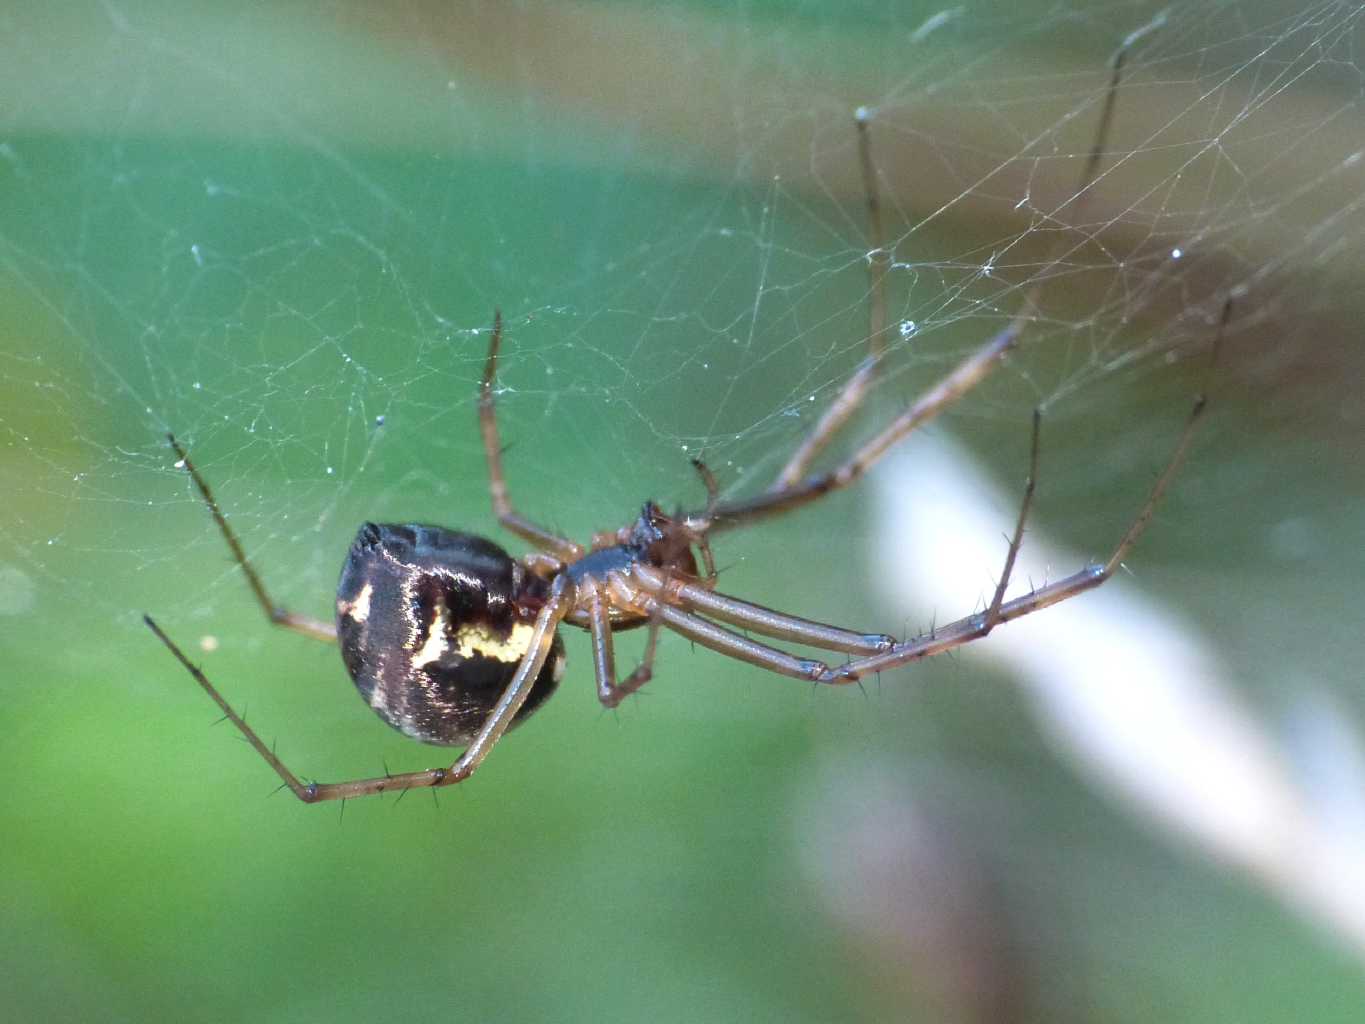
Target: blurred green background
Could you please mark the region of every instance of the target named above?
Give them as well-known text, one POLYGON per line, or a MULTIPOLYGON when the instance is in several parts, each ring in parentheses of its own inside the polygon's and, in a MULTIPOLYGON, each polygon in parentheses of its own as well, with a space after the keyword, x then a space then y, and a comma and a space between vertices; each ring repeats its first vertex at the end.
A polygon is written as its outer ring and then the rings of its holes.
MULTIPOLYGON (((432 521, 493 534, 472 402, 494 308, 509 322, 500 412, 513 491, 526 513, 577 537, 620 524, 646 496, 670 506, 701 499, 686 458, 700 451, 733 495, 760 488, 862 355, 866 289, 862 201, 850 111, 871 104, 892 249, 891 312, 906 334, 855 438, 1003 324, 1035 281, 1047 283, 1031 345, 938 427, 965 438, 1003 481, 1020 477, 1030 407, 1049 410, 1041 519, 1081 550, 1102 554, 1140 501, 1202 376, 1212 316, 1230 291, 1244 293, 1216 375, 1216 413, 1134 565, 1139 583, 1202 634, 1274 733, 1312 693, 1359 724, 1361 323, 1360 9, 1352 5, 1086 4, 703 4, 72 5, 5 9, 0 126, 0 767, 9 783, 0 820, 0 999, 10 1020, 744 1020, 1354 1021, 1365 1002, 1359 955, 1204 855, 1133 818, 1052 754, 1008 678, 981 666, 972 651, 887 675, 863 692, 813 691, 665 638, 653 684, 613 715, 595 702, 585 636, 569 630, 570 673, 556 699, 500 746, 472 782, 440 793, 303 808, 286 795, 139 621, 152 612, 300 774, 335 780, 450 761, 388 730, 356 699, 335 652, 268 629, 162 436, 171 429, 189 445, 278 600, 326 616, 345 546, 363 519, 432 521), (1111 54, 1139 28, 1106 164, 1080 229, 1055 230, 1095 128, 1111 54)), ((723 589, 816 618, 898 633, 923 625, 884 598, 860 489, 718 544, 723 589)))

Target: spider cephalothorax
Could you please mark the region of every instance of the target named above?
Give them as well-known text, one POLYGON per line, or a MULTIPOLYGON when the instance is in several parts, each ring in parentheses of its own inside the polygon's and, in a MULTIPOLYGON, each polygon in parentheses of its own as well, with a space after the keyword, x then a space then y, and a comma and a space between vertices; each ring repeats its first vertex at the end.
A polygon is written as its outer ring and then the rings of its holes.
MULTIPOLYGON (((884 279, 887 263, 865 123, 859 118, 869 225, 869 354, 767 489, 757 496, 725 503, 705 465, 694 463, 708 494, 704 509, 671 517, 648 501, 634 522, 597 535, 585 547, 522 516, 512 506, 503 474, 493 389, 502 330, 496 315, 480 390, 479 417, 493 508, 500 524, 536 549, 516 560, 492 541, 436 526, 364 524, 352 545, 338 586, 335 625, 282 609, 271 600, 205 481, 174 437, 170 439, 271 622, 339 645, 346 665, 361 694, 387 723, 430 744, 466 743, 464 753, 449 767, 329 784, 302 783, 149 617, 147 623, 290 789, 305 802, 451 784, 471 775, 506 730, 543 704, 563 674, 564 650, 557 628, 564 623, 589 632, 598 698, 612 708, 650 679, 661 628, 730 657, 799 680, 843 684, 966 644, 1000 625, 1091 589, 1109 577, 1134 545, 1183 458, 1204 403, 1198 398, 1167 466, 1108 560, 1011 599, 1005 597, 1031 504, 1038 463, 1039 417, 1034 416, 1029 476, 997 586, 985 608, 908 640, 826 625, 717 593, 710 544, 713 533, 791 511, 855 482, 898 441, 957 401, 998 366, 1036 310, 1036 293, 1026 296, 1021 312, 845 460, 824 473, 811 472, 814 461, 858 408, 884 358, 887 330, 884 279), (615 672, 613 634, 642 625, 650 627, 641 664, 622 679, 615 672), (788 653, 772 642, 796 643, 825 653, 822 660, 788 653)), ((1084 195, 1093 179, 1117 83, 1117 64, 1095 147, 1076 195, 1084 195)), ((1225 303, 1220 335, 1230 315, 1225 303)))

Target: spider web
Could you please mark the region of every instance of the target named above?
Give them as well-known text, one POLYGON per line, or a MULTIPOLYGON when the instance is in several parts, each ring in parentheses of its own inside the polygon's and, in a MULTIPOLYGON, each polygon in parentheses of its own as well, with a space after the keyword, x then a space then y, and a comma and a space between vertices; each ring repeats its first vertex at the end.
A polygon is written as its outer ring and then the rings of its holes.
MULTIPOLYGON (((870 248, 854 111, 867 108, 884 223, 889 349, 877 388, 821 465, 830 465, 1027 308, 1025 340, 1002 367, 932 426, 1018 492, 1033 407, 1047 412, 1033 541, 1048 532, 1094 555, 1112 550, 1203 384, 1220 309, 1234 300, 1206 425, 1134 567, 1152 593, 1170 593, 1253 696, 1289 700, 1321 679, 1358 694, 1362 402, 1365 241, 1365 5, 1349 2, 1066 0, 947 5, 898 2, 232 4, 106 0, 68 5, 7 4, 0 112, 0 644, 10 827, 1 871, 14 1004, 87 1017, 274 1019, 315 1002, 333 1016, 523 1019, 583 1019, 903 1019, 866 1001, 905 982, 895 927, 854 935, 848 891, 861 887, 871 917, 939 908, 988 945, 986 973, 1059 979, 1052 1019, 1263 1019, 1277 999, 1294 1019, 1344 1019, 1360 998, 1326 992, 1349 971, 1240 890, 1146 842, 1046 759, 1016 692, 962 671, 978 651, 917 666, 914 685, 812 692, 664 637, 656 680, 613 721, 596 704, 583 636, 566 630, 571 678, 510 754, 434 812, 423 795, 346 811, 345 823, 259 800, 269 769, 239 743, 140 621, 151 612, 297 770, 331 780, 429 766, 430 755, 359 708, 332 650, 269 631, 164 435, 173 430, 212 485, 275 598, 301 613, 328 617, 343 551, 362 520, 436 522, 520 544, 493 528, 474 401, 495 309, 507 324, 498 397, 509 484, 524 514, 579 539, 627 520, 645 497, 694 508, 704 497, 688 459, 702 456, 729 497, 760 492, 867 353, 870 248), (881 840, 898 785, 921 786, 942 764, 946 781, 924 817, 922 861, 881 840), (1096 178, 1079 190, 1118 52, 1124 73, 1096 178), (1017 906, 938 883, 943 869, 990 881, 994 855, 1017 906), (824 795, 821 755, 866 757, 824 795), (793 881, 779 848, 790 833, 816 882, 793 881), (914 883, 876 868, 930 866, 914 883)), ((919 629, 876 600, 894 560, 870 545, 872 482, 789 517, 717 539, 724 590, 813 618, 890 633, 919 629)), ((1305 727, 1305 775, 1330 790, 1339 748, 1305 727)), ((1359 824, 1359 772, 1337 776, 1359 824)), ((925 976, 960 977, 932 955, 925 976)))
POLYGON ((265 21, 212 6, 101 4, 65 14, 10 12, 10 31, 32 42, 9 66, 0 144, 0 277, 5 283, 0 368, 5 508, 0 525, 5 630, 16 640, 34 616, 51 647, 80 658, 63 637, 87 617, 127 631, 140 609, 173 606, 207 619, 241 586, 162 438, 171 429, 191 448, 284 601, 315 607, 331 591, 340 549, 363 518, 437 520, 491 533, 473 395, 495 308, 508 322, 500 407, 513 492, 527 514, 578 537, 625 519, 641 498, 695 505, 702 497, 686 458, 703 455, 731 496, 761 488, 866 352, 868 240, 852 110, 868 106, 885 221, 891 346, 881 384, 843 449, 1037 298, 1025 349, 948 417, 972 436, 1019 438, 1035 404, 1102 436, 1166 427, 1193 378, 1169 367, 1207 349, 1220 304, 1236 294, 1247 364, 1269 376, 1305 359, 1311 337, 1357 314, 1362 221, 1360 7, 1354 4, 1138 3, 1024 5, 992 13, 917 5, 583 6, 454 15, 413 3, 381 18, 352 7, 324 20, 299 7, 265 21), (1076 185, 1103 106, 1110 58, 1126 44, 1126 68, 1099 176, 1082 199, 1076 185))

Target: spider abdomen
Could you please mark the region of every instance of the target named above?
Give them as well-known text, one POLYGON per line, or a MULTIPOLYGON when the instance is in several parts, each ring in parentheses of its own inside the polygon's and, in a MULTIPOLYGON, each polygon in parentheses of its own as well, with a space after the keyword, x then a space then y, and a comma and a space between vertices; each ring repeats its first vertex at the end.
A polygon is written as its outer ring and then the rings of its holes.
MULTIPOLYGON (((337 631, 344 662, 358 690, 380 717, 407 735, 432 744, 460 744, 469 742, 478 732, 515 673, 528 649, 537 612, 544 604, 549 589, 544 580, 525 572, 502 548, 483 538, 427 524, 362 524, 348 552, 337 590, 337 631)), ((551 652, 515 722, 525 719, 552 693, 564 669, 563 643, 556 635, 551 652)))

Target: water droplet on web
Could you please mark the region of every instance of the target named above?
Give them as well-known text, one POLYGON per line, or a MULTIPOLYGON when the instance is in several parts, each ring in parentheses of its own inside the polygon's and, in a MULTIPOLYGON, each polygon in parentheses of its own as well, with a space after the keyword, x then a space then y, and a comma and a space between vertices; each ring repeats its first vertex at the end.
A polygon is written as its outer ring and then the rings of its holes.
POLYGON ((915 336, 918 330, 918 324, 913 320, 902 320, 899 325, 899 332, 902 339, 907 340, 915 336))
POLYGON ((1182 249, 1178 247, 1171 249, 1171 258, 1177 260, 1181 259, 1184 254, 1182 249))

